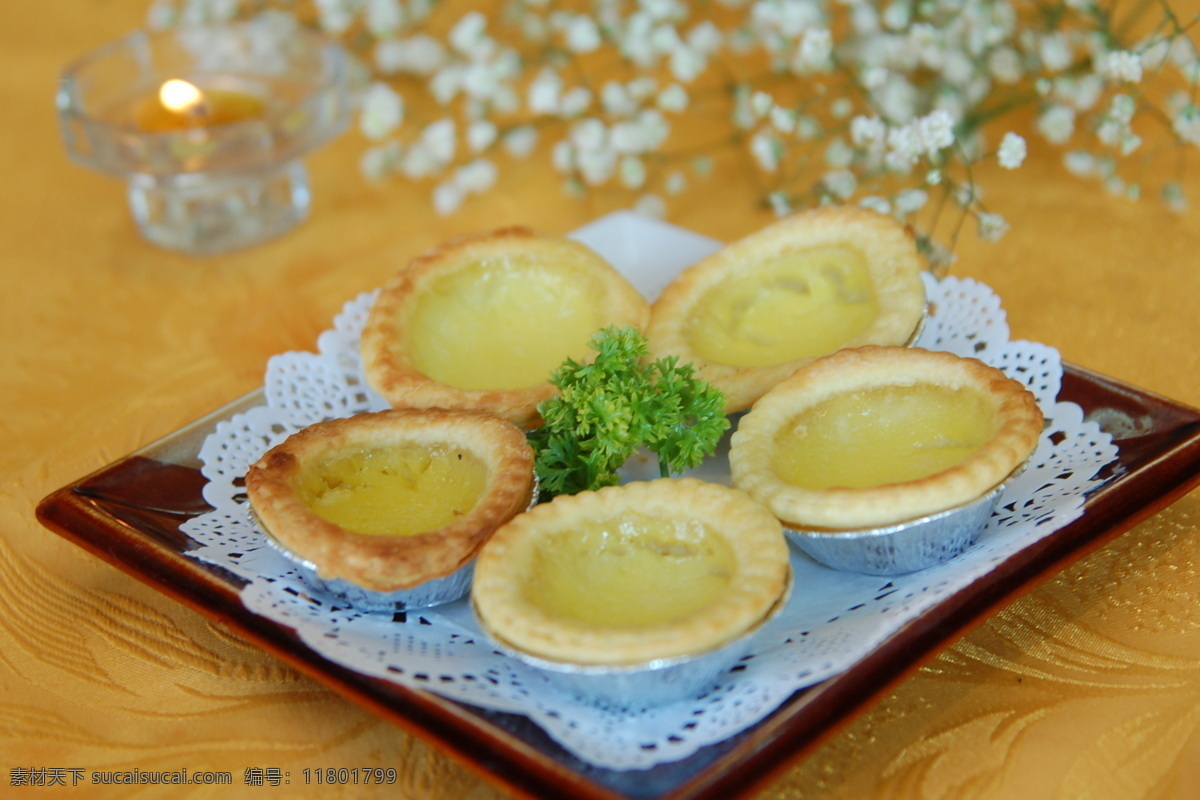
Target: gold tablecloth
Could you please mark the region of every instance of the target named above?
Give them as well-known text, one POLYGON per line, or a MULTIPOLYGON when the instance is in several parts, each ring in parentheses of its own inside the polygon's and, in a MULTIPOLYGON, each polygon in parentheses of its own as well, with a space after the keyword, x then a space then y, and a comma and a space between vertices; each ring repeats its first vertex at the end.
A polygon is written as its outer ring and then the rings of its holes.
MULTIPOLYGON (((353 132, 310 159, 315 199, 311 220, 282 240, 234 254, 200 261, 160 251, 138 240, 119 182, 69 164, 60 142, 52 104, 57 76, 68 61, 141 23, 144 0, 86 0, 67 4, 4 3, 0 12, 0 223, 4 281, 0 359, 0 787, 0 795, 18 797, 310 797, 497 798, 504 793, 425 743, 364 711, 237 637, 39 526, 32 511, 41 497, 259 386, 267 357, 287 349, 309 349, 347 298, 380 284, 406 257, 461 232, 517 222, 565 232, 617 206, 605 193, 583 201, 565 199, 549 167, 508 167, 502 187, 446 219, 432 213, 426 185, 365 183, 356 169, 362 142, 353 132), (14 769, 231 770, 236 787, 11 788, 14 769), (246 768, 312 768, 394 766, 401 776, 395 787, 241 786, 246 768)), ((945 650, 766 788, 763 798, 1185 798, 1200 794, 1200 493, 1193 493, 1025 595, 945 650)), ((980 278, 1002 296, 1014 337, 1051 343, 1065 359, 1192 405, 1200 405, 1200 208, 1172 215, 1153 200, 1129 203, 1067 175, 1054 157, 1035 151, 1028 164, 1016 172, 986 171, 987 203, 1013 221, 1012 233, 995 245, 964 237, 954 273, 980 278)), ((671 222, 723 239, 735 238, 769 221, 754 205, 751 182, 733 170, 671 206, 671 222)))

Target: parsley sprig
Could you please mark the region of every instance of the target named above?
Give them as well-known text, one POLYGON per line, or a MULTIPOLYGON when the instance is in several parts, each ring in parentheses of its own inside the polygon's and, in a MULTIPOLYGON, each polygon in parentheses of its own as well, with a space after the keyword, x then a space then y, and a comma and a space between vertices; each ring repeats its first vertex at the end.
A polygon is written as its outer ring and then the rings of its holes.
POLYGON ((560 394, 538 405, 545 424, 530 434, 543 495, 569 494, 620 483, 616 471, 641 446, 658 455, 660 472, 664 477, 698 466, 712 452, 730 423, 724 414, 725 395, 694 375, 694 368, 672 356, 646 361, 648 351, 646 339, 637 329, 627 326, 613 326, 596 333, 589 344, 598 354, 590 363, 568 359, 550 377, 560 394))

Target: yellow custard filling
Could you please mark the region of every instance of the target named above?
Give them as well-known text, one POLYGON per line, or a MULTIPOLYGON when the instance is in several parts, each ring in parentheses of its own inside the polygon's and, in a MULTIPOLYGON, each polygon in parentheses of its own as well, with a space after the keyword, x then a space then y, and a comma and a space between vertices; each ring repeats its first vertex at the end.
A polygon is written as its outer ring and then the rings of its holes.
POLYGON ((841 394, 803 410, 779 430, 772 453, 772 467, 781 480, 810 490, 834 487, 866 488, 920 479, 956 466, 983 446, 999 427, 995 403, 974 391, 924 384, 909 386, 889 386, 841 394))
POLYGON ((319 516, 347 530, 362 534, 404 536, 437 530, 472 510, 483 493, 487 479, 486 464, 473 453, 448 445, 423 446, 414 444, 391 448, 349 451, 331 454, 305 470, 296 489, 302 500, 319 516))
POLYGON ((686 617, 714 602, 730 584, 736 559, 728 543, 700 521, 653 518, 636 512, 627 512, 608 520, 586 523, 551 535, 534 556, 523 590, 528 601, 552 616, 576 620, 593 625, 627 628, 650 626, 686 617))
POLYGON ((879 305, 872 286, 868 264, 861 252, 845 246, 828 246, 784 254, 746 274, 726 279, 704 293, 686 326, 685 334, 694 350, 708 361, 739 367, 771 366, 796 359, 830 353, 865 330, 879 313, 879 305))
POLYGON ((407 349, 414 366, 433 380, 463 390, 501 390, 518 389, 544 382, 566 357, 583 358, 589 338, 601 325, 594 303, 598 288, 584 274, 568 274, 533 258, 511 257, 482 260, 435 279, 420 295, 411 313, 407 349))

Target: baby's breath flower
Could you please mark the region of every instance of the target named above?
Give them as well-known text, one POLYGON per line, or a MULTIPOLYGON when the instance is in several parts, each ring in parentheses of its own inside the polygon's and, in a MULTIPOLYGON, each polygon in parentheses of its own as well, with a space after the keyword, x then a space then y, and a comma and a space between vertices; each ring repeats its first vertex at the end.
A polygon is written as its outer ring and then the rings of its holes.
POLYGON ((628 91, 631 98, 637 103, 642 103, 649 99, 658 89, 658 83, 653 77, 647 76, 640 76, 635 78, 628 83, 628 91))
POLYGON ((665 111, 676 113, 680 113, 687 109, 689 100, 687 92, 679 83, 672 83, 661 91, 658 95, 656 101, 659 108, 665 111))
POLYGON ((318 13, 318 21, 321 29, 327 33, 335 36, 345 32, 354 23, 355 13, 351 3, 347 0, 314 0, 318 13))
POLYGON ((844 169, 849 167, 853 163, 854 155, 854 149, 840 137, 834 137, 825 149, 824 158, 825 164, 836 169, 844 169))
POLYGON ((951 146, 954 142, 954 122, 949 113, 940 109, 934 111, 917 121, 917 131, 918 137, 925 154, 932 156, 941 150, 951 146))
POLYGON ((920 97, 920 92, 914 84, 901 74, 889 73, 882 87, 875 93, 875 97, 883 116, 890 121, 905 122, 909 121, 914 117, 920 97))
POLYGON ((751 107, 756 116, 760 118, 765 117, 771 110, 774 106, 774 98, 766 92, 755 92, 751 97, 751 107))
POLYGON ((366 0, 365 11, 368 31, 374 36, 381 37, 390 35, 404 23, 404 9, 397 0, 366 0))
POLYGON ((403 152, 399 167, 402 174, 411 179, 418 179, 433 174, 441 168, 442 164, 420 140, 410 146, 403 152))
POLYGON ((1144 43, 1137 49, 1140 53, 1143 69, 1154 70, 1162 69, 1167 63, 1170 55, 1172 40, 1167 38, 1158 37, 1144 43))
POLYGON ((1187 210, 1188 204, 1182 185, 1177 181, 1172 181, 1165 184, 1162 189, 1162 198, 1167 207, 1173 211, 1181 213, 1187 210))
POLYGON ((449 43, 454 50, 466 57, 479 57, 480 49, 487 46, 486 28, 487 20, 481 12, 473 11, 464 15, 452 29, 449 36, 449 43))
POLYGON ((908 171, 918 160, 922 151, 920 140, 910 125, 898 128, 893 128, 888 131, 887 138, 888 151, 886 161, 889 169, 899 172, 908 171))
POLYGON ((877 117, 857 116, 851 122, 851 138, 854 144, 861 147, 873 145, 884 141, 887 135, 887 126, 877 117))
POLYGON ((957 256, 943 245, 934 241, 928 237, 919 237, 918 242, 918 249, 925 257, 935 274, 941 275, 957 260, 957 256))
POLYGON ((497 178, 498 170, 492 162, 486 159, 476 159, 456 171, 455 180, 465 193, 483 193, 493 186, 497 178))
POLYGON ((816 117, 805 114, 796 117, 795 132, 796 138, 801 141, 812 141, 820 138, 823 134, 823 129, 820 122, 816 117))
POLYGON ((1069 67, 1073 59, 1073 53, 1068 39, 1061 31, 1055 31, 1045 35, 1039 40, 1038 53, 1044 69, 1050 72, 1059 72, 1069 67))
POLYGON ((437 121, 426 127, 422 134, 421 140, 423 144, 427 146, 434 157, 443 162, 449 163, 453 158, 456 147, 456 125, 453 119, 446 118, 437 121))
POLYGON ((563 83, 558 73, 553 68, 547 66, 540 71, 529 87, 527 100, 530 111, 539 114, 554 114, 558 110, 563 83))
POLYGON ((700 53, 706 56, 711 55, 719 50, 724 41, 724 37, 720 29, 710 20, 704 20, 694 27, 688 34, 686 38, 688 44, 700 53))
POLYGON ((611 127, 611 144, 616 151, 622 153, 645 153, 656 149, 666 138, 669 133, 669 127, 663 115, 656 109, 651 108, 642 110, 635 119, 618 122, 611 127))
POLYGON ((465 200, 466 192, 453 177, 442 182, 435 187, 432 198, 434 209, 439 215, 450 215, 459 209, 465 200))
POLYGON ((445 63, 445 49, 437 39, 425 34, 418 34, 404 39, 386 39, 377 44, 374 52, 375 64, 383 74, 408 73, 425 76, 431 75, 445 63))
POLYGON ((487 120, 477 120, 470 125, 467 130, 467 144, 473 152, 479 152, 485 149, 495 141, 497 134, 497 129, 494 123, 487 120))
POLYGON ((861 2, 852 5, 850 12, 851 23, 855 32, 861 36, 868 37, 878 33, 880 28, 880 22, 876 7, 873 3, 861 2))
POLYGON ((573 170, 575 162, 574 154, 575 150, 571 143, 566 140, 562 140, 555 143, 552 149, 552 164, 559 172, 568 173, 573 170))
POLYGON ((1094 107, 1101 98, 1105 89, 1105 82, 1098 75, 1086 75, 1078 78, 1070 77, 1062 77, 1055 81, 1054 90, 1054 95, 1079 112, 1084 112, 1094 107))
POLYGON ((837 170, 826 173, 822 178, 822 184, 833 196, 840 200, 848 200, 857 190, 857 179, 854 173, 848 170, 837 170))
POLYGON ((994 50, 988 56, 988 66, 991 76, 1003 84, 1015 84, 1021 79, 1023 72, 1019 54, 1012 48, 1005 47, 994 50))
POLYGON ((992 242, 998 241, 1008 231, 1010 226, 1004 218, 996 213, 980 212, 977 219, 979 237, 985 241, 992 242))
POLYGON ((661 197, 655 194, 648 193, 639 197, 634 206, 634 210, 641 215, 656 219, 660 219, 666 216, 666 207, 665 203, 661 197))
POLYGON ((871 90, 880 90, 886 85, 889 77, 889 72, 885 67, 879 66, 871 66, 863 70, 859 79, 864 88, 871 90))
POLYGON ((667 20, 677 18, 686 12, 686 7, 678 0, 639 0, 639 4, 654 20, 667 20))
POLYGON ((572 17, 566 28, 566 45, 569 50, 576 53, 590 53, 601 47, 602 41, 599 29, 592 18, 583 14, 579 14, 572 17))
POLYGON ((797 117, 794 111, 778 106, 774 106, 770 111, 769 117, 772 127, 777 131, 783 134, 789 134, 795 132, 797 125, 797 117))
POLYGON ((868 196, 859 200, 858 205, 863 208, 875 211, 882 214, 891 215, 891 203, 887 199, 877 196, 868 196))
POLYGON ((828 68, 832 54, 833 44, 831 32, 823 28, 814 28, 805 31, 792 63, 793 70, 800 73, 822 70, 828 68))
POLYGON ((744 93, 735 94, 733 109, 731 115, 731 121, 735 128, 742 131, 752 129, 758 121, 758 117, 754 112, 752 108, 752 103, 748 95, 744 93))
POLYGON ((530 125, 517 127, 507 132, 503 138, 504 147, 509 154, 518 158, 528 157, 536 147, 538 140, 537 129, 530 125))
POLYGON ((585 87, 573 87, 562 96, 560 112, 561 116, 568 118, 579 116, 587 110, 592 100, 592 93, 585 87))
POLYGON ((364 175, 372 180, 380 180, 397 169, 401 159, 402 151, 400 144, 393 139, 380 145, 366 149, 360 161, 360 168, 364 175))
POLYGON ((1079 177, 1088 177, 1097 173, 1097 163, 1095 158, 1091 153, 1076 150, 1066 153, 1064 157, 1064 165, 1069 172, 1079 177))
POLYGON ((1141 81, 1143 73, 1143 67, 1140 54, 1128 51, 1114 51, 1106 54, 1099 60, 1096 66, 1097 73, 1111 82, 1118 83, 1122 82, 1131 83, 1137 83, 1141 81))
POLYGON ((1136 103, 1133 98, 1126 94, 1118 93, 1111 98, 1109 109, 1109 114, 1113 119, 1126 124, 1132 120, 1136 110, 1136 103))
POLYGON ((1172 129, 1181 140, 1191 145, 1200 146, 1200 108, 1195 104, 1188 104, 1179 109, 1172 120, 1172 129))
POLYGON ((1018 168, 1024 161, 1027 152, 1026 141, 1019 135, 1008 131, 1004 137, 998 151, 998 161, 1003 168, 1012 170, 1018 168))
POLYGON ((901 31, 909 25, 912 15, 912 6, 903 0, 894 0, 887 5, 882 16, 882 20, 884 25, 891 30, 896 31, 901 31))
POLYGON ((172 0, 154 0, 146 13, 146 27, 151 30, 163 30, 178 24, 179 12, 172 0))
POLYGON ((682 171, 675 170, 668 174, 664 182, 664 189, 666 193, 673 196, 681 194, 687 188, 687 179, 685 175, 682 171))
POLYGON ((1129 129, 1118 120, 1111 118, 1107 118, 1101 123, 1096 132, 1097 138, 1104 144, 1111 147, 1116 146, 1129 129))
POLYGON ((638 105, 625 85, 617 81, 608 81, 602 86, 600 99, 602 106, 607 113, 616 116, 629 116, 636 112, 638 105))
POLYGON ((646 169, 642 160, 634 156, 625 156, 620 160, 619 173, 621 184, 629 189, 640 189, 646 182, 646 169))
MULTIPOLYGON (((1036 110, 1037 146, 1081 144, 1064 159, 1069 171, 1090 176, 1121 196, 1134 197, 1143 189, 1120 174, 1120 159, 1142 149, 1138 117, 1169 124, 1176 147, 1200 146, 1200 60, 1195 29, 1149 2, 1138 25, 1122 26, 1093 0, 1068 0, 1047 6, 998 0, 720 0, 718 15, 683 0, 593 0, 589 3, 509 0, 506 14, 488 15, 465 8, 434 19, 434 0, 148 0, 147 23, 157 28, 236 19, 267 10, 259 20, 283 31, 309 24, 341 39, 358 57, 364 75, 358 123, 368 141, 359 169, 373 181, 389 175, 434 179, 433 206, 448 214, 499 179, 490 155, 499 143, 512 157, 547 157, 573 195, 604 184, 642 196, 636 203, 656 216, 666 212, 662 197, 682 192, 690 182, 676 165, 689 147, 717 136, 745 145, 764 185, 763 198, 779 214, 805 203, 860 202, 913 225, 936 185, 962 216, 975 216, 981 237, 995 240, 1008 228, 1002 217, 983 211, 972 165, 990 155, 987 143, 1007 128, 991 118, 1024 103, 1036 110), (422 127, 404 119, 416 93, 431 97, 441 118, 422 127), (705 135, 681 137, 677 153, 669 140, 673 126, 705 135), (722 65, 717 81, 694 87, 712 63, 722 65), (712 113, 723 101, 729 110, 722 129, 713 125, 712 113), (1175 90, 1139 85, 1162 74, 1175 90), (719 91, 726 75, 736 76, 731 92, 719 91)), ((1031 143, 1010 131, 993 152, 1000 167, 1013 170, 1025 162, 1031 143)), ((917 229, 917 244, 933 266, 949 264, 953 254, 917 229)), ((712 172, 711 155, 686 162, 699 180, 712 172)), ((1178 205, 1180 191, 1163 191, 1164 202, 1178 205)), ((260 58, 273 54, 265 37, 260 58)))
POLYGON ((362 113, 360 117, 360 128, 367 139, 380 140, 391 134, 403 122, 404 108, 403 99, 388 85, 378 81, 371 84, 365 91, 362 98, 362 113))
POLYGON ((904 216, 914 214, 925 206, 929 199, 928 193, 920 189, 908 189, 898 193, 894 199, 894 205, 896 213, 904 216))
POLYGON ((707 61, 702 52, 695 48, 679 42, 670 49, 670 68, 673 75, 676 79, 684 83, 689 83, 693 81, 703 72, 707 65, 707 61))
POLYGON ((576 154, 578 170, 584 182, 588 185, 596 186, 606 183, 612 175, 617 165, 617 154, 613 149, 601 147, 596 149, 580 151, 576 154))
POLYGON ((779 166, 783 151, 783 144, 776 135, 769 131, 763 130, 754 135, 751 140, 750 146, 751 152, 761 169, 767 172, 775 172, 779 166))
POLYGON ((1074 131, 1075 113, 1072 109, 1061 105, 1055 105, 1048 108, 1039 115, 1037 122, 1037 129, 1045 139, 1054 144, 1061 144, 1069 140, 1074 131))
POLYGON ((571 143, 577 148, 583 150, 594 150, 603 147, 607 141, 608 135, 606 127, 602 121, 596 118, 585 118, 572 127, 570 134, 571 143))
POLYGON ((809 3, 796 0, 760 0, 752 6, 751 22, 758 31, 774 31, 788 39, 794 39, 807 28, 820 22, 820 12, 815 3, 809 3))
POLYGON ((783 192, 772 192, 767 198, 773 212, 778 217, 784 217, 791 213, 793 209, 789 197, 783 192))

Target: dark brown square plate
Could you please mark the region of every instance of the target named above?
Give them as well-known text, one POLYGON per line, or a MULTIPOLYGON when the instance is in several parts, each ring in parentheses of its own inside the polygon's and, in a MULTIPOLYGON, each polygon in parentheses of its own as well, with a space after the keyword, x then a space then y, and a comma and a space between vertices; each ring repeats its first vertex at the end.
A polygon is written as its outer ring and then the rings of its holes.
POLYGON ((794 695, 768 718, 733 738, 701 750, 685 760, 644 771, 621 772, 593 767, 571 756, 525 718, 481 709, 356 673, 313 652, 290 629, 249 612, 238 598, 242 580, 217 567, 186 556, 195 543, 179 530, 181 522, 210 510, 200 494, 204 483, 196 456, 204 439, 219 421, 263 401, 257 392, 45 498, 36 511, 43 524, 128 573, 229 627, 354 701, 426 739, 512 791, 534 797, 579 800, 725 800, 749 794, 926 659, 1008 600, 1177 499, 1200 481, 1200 411, 1072 365, 1065 365, 1060 400, 1075 402, 1113 438, 1120 455, 1102 474, 1106 482, 1087 497, 1082 517, 1016 553, 993 570, 911 621, 844 673, 794 695))

